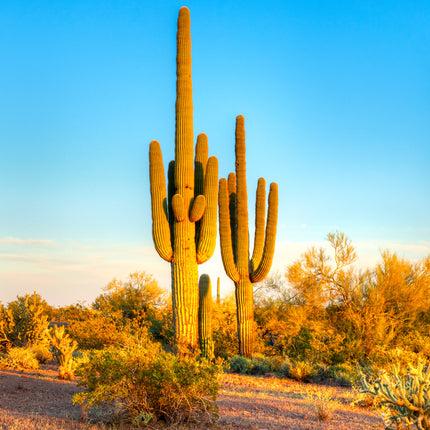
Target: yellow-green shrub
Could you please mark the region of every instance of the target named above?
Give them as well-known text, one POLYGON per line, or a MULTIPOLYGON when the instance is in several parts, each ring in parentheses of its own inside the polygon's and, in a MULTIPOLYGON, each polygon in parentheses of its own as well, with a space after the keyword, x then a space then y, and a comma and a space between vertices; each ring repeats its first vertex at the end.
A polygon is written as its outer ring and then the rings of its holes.
POLYGON ((48 361, 53 359, 53 357, 49 347, 49 343, 47 342, 39 342, 32 345, 31 344, 31 349, 39 363, 42 364, 46 363, 48 361))
POLYGON ((147 423, 151 421, 163 420, 172 423, 191 421, 203 422, 212 421, 217 417, 216 395, 219 389, 218 377, 221 371, 220 365, 214 365, 207 361, 175 356, 162 350, 159 345, 150 341, 147 336, 139 338, 134 337, 124 346, 111 346, 103 350, 90 352, 87 359, 83 360, 76 372, 82 379, 81 385, 85 386, 85 392, 74 395, 74 403, 82 404, 87 403, 89 407, 96 407, 102 403, 114 403, 119 406, 121 414, 136 424, 147 423))
POLYGON ((13 347, 8 350, 7 354, 4 354, 2 358, 0 358, 0 367, 4 368, 19 369, 39 369, 39 363, 35 356, 35 355, 31 348, 22 347, 13 347))
POLYGON ((19 296, 15 301, 9 303, 6 307, 0 304, 0 348, 4 351, 13 346, 18 347, 22 347, 47 340, 48 320, 47 309, 47 304, 35 293, 32 295, 19 296))

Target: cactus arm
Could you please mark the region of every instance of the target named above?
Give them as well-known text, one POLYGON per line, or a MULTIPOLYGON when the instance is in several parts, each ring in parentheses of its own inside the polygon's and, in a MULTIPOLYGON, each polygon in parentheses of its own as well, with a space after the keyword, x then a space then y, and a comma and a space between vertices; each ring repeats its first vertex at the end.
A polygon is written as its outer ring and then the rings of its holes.
POLYGON ((178 222, 184 222, 186 218, 186 214, 184 205, 184 201, 181 195, 179 194, 175 194, 172 199, 172 207, 173 213, 175 217, 178 222))
POLYGON ((207 164, 204 185, 204 195, 206 199, 206 208, 200 224, 199 236, 197 246, 197 256, 196 256, 198 264, 201 264, 207 261, 212 256, 215 249, 217 232, 217 216, 218 194, 218 161, 216 157, 212 156, 209 159, 207 164))
POLYGON ((206 199, 204 195, 198 195, 193 201, 189 215, 189 219, 191 222, 195 222, 199 221, 202 217, 205 211, 206 207, 206 199))
POLYGON ((269 204, 267 221, 265 242, 262 260, 257 269, 251 275, 251 282, 254 283, 262 281, 267 275, 270 269, 274 255, 278 213, 278 185, 275 183, 271 183, 269 195, 269 204))
POLYGON ((169 262, 172 260, 173 254, 170 233, 169 222, 167 216, 167 207, 166 188, 161 149, 157 141, 152 141, 150 145, 149 160, 150 158, 150 188, 152 208, 152 216, 153 220, 152 229, 153 239, 156 250, 163 259, 169 262))
POLYGON ((222 259, 225 271, 228 277, 236 283, 240 280, 240 276, 234 261, 231 233, 229 211, 228 200, 227 182, 225 178, 221 178, 219 184, 219 222, 220 242, 222 259))
MULTIPOLYGON (((194 193, 196 197, 204 194, 204 183, 208 158, 208 140, 206 134, 200 133, 197 138, 195 153, 194 170, 195 178, 194 193)), ((195 238, 196 248, 198 247, 199 239, 200 238, 201 222, 196 220, 195 229, 195 238)), ((199 221, 202 215, 203 217, 203 212, 199 218, 199 221)))
POLYGON ((206 172, 206 168, 208 160, 208 139, 205 133, 200 133, 197 138, 195 153, 194 170, 195 168, 195 196, 199 195, 204 194, 204 180, 206 172))
POLYGON ((266 209, 265 200, 266 196, 265 189, 265 178, 259 178, 258 183, 256 195, 255 227, 254 246, 253 253, 251 261, 251 270, 254 271, 259 265, 261 261, 263 253, 265 236, 264 227, 265 229, 265 213, 266 209))
POLYGON ((174 180, 175 164, 175 160, 171 160, 168 166, 168 196, 167 194, 168 202, 168 218, 170 230, 171 243, 174 244, 174 223, 175 217, 173 212, 172 203, 173 196, 175 195, 175 185, 174 180))
POLYGON ((236 121, 236 142, 235 146, 236 160, 237 194, 237 265, 237 269, 242 276, 246 273, 248 276, 249 268, 249 240, 248 223, 247 190, 246 182, 245 131, 244 117, 242 115, 238 115, 236 121))
POLYGON ((233 172, 231 172, 228 177, 228 184, 229 204, 230 222, 231 234, 231 238, 233 251, 234 261, 237 262, 237 199, 236 178, 236 174, 233 172))

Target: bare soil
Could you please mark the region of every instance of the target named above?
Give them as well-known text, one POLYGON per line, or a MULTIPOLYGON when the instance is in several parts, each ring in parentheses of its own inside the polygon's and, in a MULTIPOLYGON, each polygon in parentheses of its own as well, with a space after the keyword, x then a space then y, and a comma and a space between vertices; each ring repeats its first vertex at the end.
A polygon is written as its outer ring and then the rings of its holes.
MULTIPOLYGON (((305 384, 289 380, 272 377, 260 377, 226 374, 223 378, 218 400, 220 419, 213 428, 258 430, 271 429, 334 429, 338 430, 383 428, 380 418, 371 410, 351 405, 355 397, 352 389, 305 384), (322 390, 329 390, 332 397, 330 403, 335 409, 331 418, 326 421, 320 421, 315 410, 315 395, 322 390)), ((33 371, 0 370, 0 429, 17 430, 71 430, 80 429, 95 430, 111 428, 101 422, 103 414, 97 411, 89 415, 81 407, 72 405, 72 396, 82 390, 75 381, 59 381, 57 365, 42 365, 41 369, 33 371)), ((207 426, 185 425, 176 428, 204 428, 207 426)), ((130 427, 123 425, 115 425, 116 429, 130 427)), ((151 428, 167 428, 158 424, 151 428)))

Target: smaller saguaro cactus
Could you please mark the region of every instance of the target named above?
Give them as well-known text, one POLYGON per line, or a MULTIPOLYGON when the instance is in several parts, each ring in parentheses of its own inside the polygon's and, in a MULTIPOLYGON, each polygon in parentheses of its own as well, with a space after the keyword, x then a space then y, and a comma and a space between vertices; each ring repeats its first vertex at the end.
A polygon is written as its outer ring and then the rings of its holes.
POLYGON ((211 282, 210 277, 206 274, 201 274, 199 281, 199 310, 198 314, 199 322, 199 339, 200 349, 203 356, 209 359, 213 359, 213 351, 214 349, 212 337, 212 312, 213 304, 211 288, 211 282))
POLYGON ((217 280, 217 296, 216 301, 217 305, 220 305, 220 277, 218 277, 217 280))
POLYGON ((265 183, 264 177, 258 180, 256 200, 255 231, 253 256, 249 260, 249 239, 247 198, 245 146, 245 132, 244 117, 239 115, 236 120, 236 142, 235 146, 236 162, 236 173, 230 173, 228 181, 224 178, 220 179, 219 186, 219 224, 222 259, 225 270, 230 279, 234 281, 236 297, 239 346, 240 355, 252 358, 253 346, 254 320, 253 311, 253 284, 262 281, 267 275, 270 269, 274 253, 277 223, 278 205, 278 187, 276 183, 271 183, 270 188, 268 213, 266 226, 265 183))

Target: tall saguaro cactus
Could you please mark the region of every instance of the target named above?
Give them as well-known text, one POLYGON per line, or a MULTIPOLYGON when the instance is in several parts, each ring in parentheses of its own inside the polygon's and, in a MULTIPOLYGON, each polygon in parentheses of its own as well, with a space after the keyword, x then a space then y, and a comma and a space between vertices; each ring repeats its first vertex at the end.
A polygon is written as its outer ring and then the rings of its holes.
POLYGON ((155 247, 160 256, 171 264, 172 288, 172 298, 175 338, 177 345, 193 350, 198 346, 198 272, 197 265, 205 262, 212 256, 216 243, 218 160, 214 157, 208 158, 208 145, 206 135, 200 134, 197 140, 194 164, 192 84, 191 75, 191 41, 189 9, 182 7, 179 12, 177 38, 177 60, 175 146, 175 160, 170 162, 168 173, 168 193, 166 187, 161 149, 157 140, 150 143, 150 184, 153 225, 152 230, 155 247))
POLYGON ((274 253, 277 223, 278 201, 278 187, 276 183, 271 183, 270 187, 268 212, 266 226, 265 185, 265 178, 259 178, 256 196, 255 230, 254 249, 250 260, 249 255, 249 238, 246 175, 245 144, 245 134, 244 117, 239 115, 236 120, 236 142, 235 146, 236 162, 236 173, 230 173, 228 180, 221 178, 219 184, 219 216, 221 249, 223 264, 227 274, 235 283, 237 310, 239 349, 240 356, 252 357, 253 347, 253 327, 254 323, 253 308, 253 284, 262 281, 270 270, 274 253))
POLYGON ((202 274, 199 281, 199 310, 198 314, 199 318, 199 342, 202 355, 209 359, 213 359, 214 347, 212 339, 212 313, 213 303, 210 277, 206 274, 202 274))

